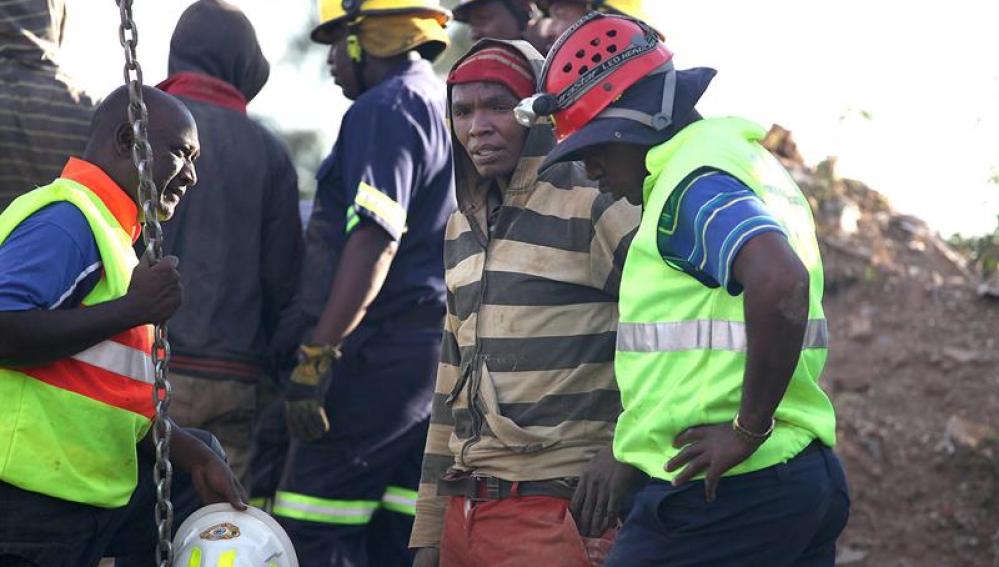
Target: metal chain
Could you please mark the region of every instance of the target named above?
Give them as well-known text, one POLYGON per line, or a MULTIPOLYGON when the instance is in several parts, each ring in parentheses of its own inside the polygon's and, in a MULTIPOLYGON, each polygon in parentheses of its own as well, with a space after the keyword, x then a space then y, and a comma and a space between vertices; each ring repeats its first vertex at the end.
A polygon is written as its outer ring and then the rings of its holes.
MULTIPOLYGON (((137 29, 132 16, 132 0, 116 0, 120 14, 119 39, 125 55, 124 81, 129 91, 128 117, 133 131, 132 158, 139 175, 138 193, 143 213, 143 235, 146 246, 146 254, 153 262, 162 259, 163 232, 158 217, 159 193, 153 179, 153 153, 147 137, 148 114, 142 91, 142 70, 135 53, 138 40, 137 29)), ((172 535, 173 513, 171 499, 172 466, 170 460, 171 425, 167 418, 172 389, 167 378, 170 351, 166 323, 155 325, 152 358, 154 369, 154 393, 155 415, 152 432, 156 456, 154 475, 156 490, 155 518, 158 532, 156 555, 158 567, 170 567, 173 559, 172 535)))

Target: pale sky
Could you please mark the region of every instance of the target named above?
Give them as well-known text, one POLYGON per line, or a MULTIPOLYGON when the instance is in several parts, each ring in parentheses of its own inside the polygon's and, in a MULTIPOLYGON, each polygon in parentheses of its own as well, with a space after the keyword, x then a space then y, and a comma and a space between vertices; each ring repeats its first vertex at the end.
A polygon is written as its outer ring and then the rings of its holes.
MULTIPOLYGON (((946 236, 957 231, 972 235, 994 229, 999 211, 999 185, 988 181, 999 174, 999 35, 993 30, 999 14, 998 3, 968 0, 940 1, 778 0, 751 2, 732 0, 646 0, 657 28, 664 32, 678 67, 710 66, 720 71, 699 108, 707 116, 740 115, 767 125, 776 122, 791 130, 807 163, 814 164, 831 154, 839 157, 838 173, 861 180, 887 196, 899 210, 920 216, 946 236)), ((289 43, 314 15, 309 0, 235 0, 253 21, 272 68, 270 83, 251 104, 249 110, 289 129, 318 129, 331 142, 347 102, 327 74, 321 54, 299 68, 280 63, 289 43)), ((101 97, 120 83, 123 59, 117 39, 118 12, 113 0, 69 0, 64 59, 68 71, 93 94, 101 97)), ((135 0, 135 15, 139 33, 139 56, 148 82, 155 83, 165 77, 169 39, 177 19, 190 0, 135 0)))

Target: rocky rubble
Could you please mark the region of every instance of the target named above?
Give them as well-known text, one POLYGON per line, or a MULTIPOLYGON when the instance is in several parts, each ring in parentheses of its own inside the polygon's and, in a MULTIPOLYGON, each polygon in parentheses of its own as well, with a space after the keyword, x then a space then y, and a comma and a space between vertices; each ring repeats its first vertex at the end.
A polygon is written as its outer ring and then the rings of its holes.
POLYGON ((988 296, 989 282, 980 282, 963 257, 919 219, 896 212, 887 199, 862 183, 837 177, 833 158, 812 168, 805 165, 788 131, 776 125, 763 142, 782 160, 807 195, 815 214, 826 272, 826 309, 833 341, 824 382, 839 412, 839 452, 850 475, 853 516, 842 541, 838 564, 877 567, 999 566, 999 347, 999 302, 988 296))

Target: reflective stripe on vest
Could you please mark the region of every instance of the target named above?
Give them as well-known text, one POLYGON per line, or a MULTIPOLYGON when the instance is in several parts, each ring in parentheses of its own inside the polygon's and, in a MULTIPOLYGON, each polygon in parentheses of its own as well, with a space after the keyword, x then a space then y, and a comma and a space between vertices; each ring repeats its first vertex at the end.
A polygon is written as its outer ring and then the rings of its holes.
MULTIPOLYGON (((616 348, 620 352, 676 352, 701 349, 720 350, 739 352, 746 352, 746 326, 744 322, 736 321, 692 320, 688 321, 649 323, 619 323, 616 348)), ((825 319, 812 319, 807 322, 802 349, 828 348, 828 325, 825 319)))
POLYGON ((109 339, 71 357, 73 359, 87 364, 102 370, 140 382, 148 384, 154 384, 154 370, 149 351, 144 351, 109 339))

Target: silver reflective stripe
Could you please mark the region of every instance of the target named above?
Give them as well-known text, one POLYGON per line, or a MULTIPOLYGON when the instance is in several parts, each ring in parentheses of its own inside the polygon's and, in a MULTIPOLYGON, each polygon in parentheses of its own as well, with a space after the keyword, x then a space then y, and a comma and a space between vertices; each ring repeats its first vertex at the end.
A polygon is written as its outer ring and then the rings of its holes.
POLYGON ((802 349, 824 348, 828 348, 829 344, 829 331, 826 319, 815 319, 809 321, 806 327, 802 349))
POLYGON ((113 341, 107 340, 77 354, 71 357, 74 359, 113 373, 121 375, 134 380, 150 384, 154 383, 154 368, 149 354, 142 351, 113 341))
MULTIPOLYGON (((617 338, 617 350, 621 352, 674 352, 690 350, 719 350, 741 352, 746 351, 746 336, 745 323, 736 321, 700 320, 653 323, 619 323, 617 338)), ((807 322, 802 349, 821 348, 828 348, 828 327, 825 319, 814 319, 807 322)))

